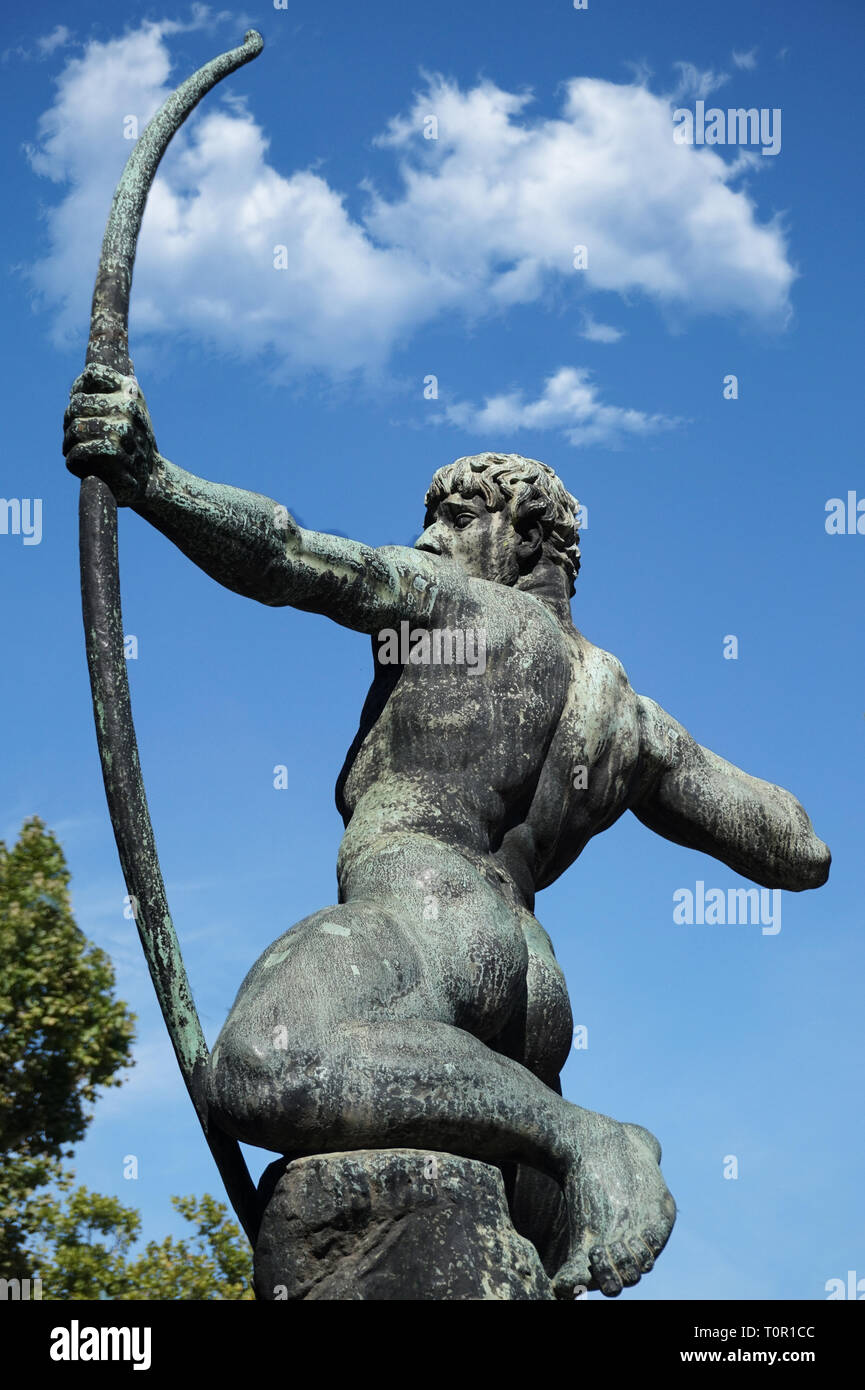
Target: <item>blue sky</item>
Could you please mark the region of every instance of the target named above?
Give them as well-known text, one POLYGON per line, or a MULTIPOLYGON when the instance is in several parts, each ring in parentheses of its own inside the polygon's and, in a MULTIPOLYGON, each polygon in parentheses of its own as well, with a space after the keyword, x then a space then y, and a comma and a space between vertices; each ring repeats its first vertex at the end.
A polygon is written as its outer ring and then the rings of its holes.
MULTIPOLYGON (((191 471, 271 495, 306 524, 379 544, 412 542, 421 528, 423 493, 436 466, 490 447, 548 461, 589 511, 573 616, 588 638, 620 657, 635 688, 659 701, 707 747, 798 795, 834 856, 830 881, 819 892, 783 895, 782 930, 673 923, 676 889, 745 886, 727 867, 659 839, 629 816, 589 845, 578 865, 538 899, 590 1046, 572 1054, 562 1077, 567 1098, 655 1131, 681 1215, 656 1272, 625 1298, 824 1298, 826 1280, 865 1270, 861 1173, 863 534, 826 534, 827 501, 865 492, 861 455, 861 190, 848 114, 859 90, 864 20, 854 0, 724 5, 536 2, 342 5, 308 0, 234 13, 168 4, 123 7, 87 0, 4 21, 3 264, 6 498, 42 499, 41 541, 0 533, 5 639, 2 837, 36 812, 60 835, 69 860, 77 922, 116 962, 118 991, 138 1013, 137 1066, 125 1086, 102 1099, 75 1163, 80 1180, 142 1208, 148 1239, 179 1228, 169 1194, 221 1189, 173 1060, 130 920, 102 792, 83 651, 77 577, 77 487, 60 458, 61 413, 83 359, 93 275, 112 188, 130 148, 128 116, 143 124, 170 87, 256 24, 266 52, 207 99, 168 153, 144 221, 133 301, 130 341, 162 453, 191 471), (764 157, 758 145, 675 146, 672 114, 697 104, 782 112, 780 152, 764 157), (139 1156, 139 1180, 123 1181, 124 1155, 139 1156), (426 116, 438 117, 438 140, 422 138, 426 116), (726 1156, 737 1156, 739 1178, 723 1178, 726 1156), (723 398, 727 375, 738 377, 738 399, 723 398), (426 376, 438 378, 438 399, 423 398, 426 376), (738 659, 723 658, 727 636, 738 637, 738 659), (588 265, 574 269, 574 246, 587 246, 588 265)), ((207 1036, 213 1043, 245 971, 278 933, 333 898, 340 827, 332 791, 371 673, 368 641, 311 615, 259 607, 219 588, 133 514, 120 518, 125 629, 139 640, 129 673, 148 794, 173 912, 207 1036), (290 788, 273 788, 275 765, 290 767, 290 788)), ((256 1174, 270 1155, 249 1151, 256 1174)))

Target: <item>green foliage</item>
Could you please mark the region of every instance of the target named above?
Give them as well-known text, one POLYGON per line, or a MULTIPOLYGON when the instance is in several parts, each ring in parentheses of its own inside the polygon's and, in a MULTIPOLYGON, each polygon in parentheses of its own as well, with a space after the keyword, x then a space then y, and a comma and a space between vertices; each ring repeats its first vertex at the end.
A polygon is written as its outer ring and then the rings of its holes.
POLYGON ((200 1199, 173 1197, 172 1204, 195 1228, 195 1237, 191 1242, 168 1237, 159 1244, 150 1242, 141 1256, 128 1267, 130 1292, 122 1296, 131 1299, 251 1300, 255 1297, 252 1288, 252 1254, 248 1243, 239 1226, 228 1218, 228 1208, 207 1194, 200 1199))
POLYGON ((114 971, 107 955, 89 942, 73 920, 69 898, 69 874, 60 844, 36 816, 25 822, 18 841, 11 850, 0 840, 0 1277, 41 1279, 44 1300, 251 1299, 252 1254, 239 1227, 228 1219, 227 1208, 210 1196, 171 1198, 176 1210, 194 1227, 194 1236, 148 1243, 142 1254, 131 1254, 140 1234, 141 1215, 118 1200, 77 1187, 62 1163, 86 1131, 99 1088, 122 1084, 118 1073, 130 1065, 134 1020, 125 1003, 114 998, 114 971))
POLYGON ((58 1194, 39 1194, 28 1202, 28 1240, 26 1276, 43 1280, 42 1298, 54 1300, 114 1298, 116 1287, 123 1287, 127 1253, 138 1235, 141 1223, 138 1212, 125 1207, 115 1198, 93 1193, 82 1187, 72 1190, 72 1176, 64 1172, 56 1183, 58 1194))
POLYGON ((85 1299, 130 1300, 252 1300, 252 1253, 239 1227, 228 1218, 227 1208, 211 1196, 172 1198, 172 1205, 196 1228, 193 1238, 166 1237, 162 1242, 148 1242, 142 1254, 129 1255, 140 1230, 140 1215, 114 1199, 77 1188, 64 1199, 40 1198, 40 1227, 32 1248, 29 1275, 41 1278, 43 1300, 62 1301, 85 1299))
POLYGON ((74 922, 69 901, 69 874, 60 844, 36 816, 25 822, 18 841, 11 850, 0 840, 0 1152, 4 1156, 0 1168, 0 1266, 14 1265, 27 1228, 28 1194, 60 1176, 60 1160, 84 1134, 99 1087, 122 1084, 117 1072, 129 1065, 135 1018, 124 1003, 113 998, 114 974, 108 955, 90 943, 74 922))

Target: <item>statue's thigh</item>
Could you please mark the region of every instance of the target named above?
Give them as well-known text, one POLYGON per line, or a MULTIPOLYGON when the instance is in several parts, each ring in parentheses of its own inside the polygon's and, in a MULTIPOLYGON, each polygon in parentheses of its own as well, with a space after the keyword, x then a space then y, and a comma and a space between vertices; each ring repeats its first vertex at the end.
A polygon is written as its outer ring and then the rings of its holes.
POLYGON ((356 1022, 426 1020, 453 1023, 453 1009, 430 968, 413 925, 378 903, 360 901, 322 909, 290 929, 264 952, 245 978, 219 1039, 222 1047, 242 1038, 244 1050, 276 1047, 294 1052, 328 1040, 337 1046, 339 1026, 356 1022))
POLYGON ((567 1059, 573 1035, 573 1017, 564 975, 555 957, 549 937, 535 918, 531 917, 523 925, 529 952, 526 982, 527 987, 524 1065, 552 1086, 567 1059))

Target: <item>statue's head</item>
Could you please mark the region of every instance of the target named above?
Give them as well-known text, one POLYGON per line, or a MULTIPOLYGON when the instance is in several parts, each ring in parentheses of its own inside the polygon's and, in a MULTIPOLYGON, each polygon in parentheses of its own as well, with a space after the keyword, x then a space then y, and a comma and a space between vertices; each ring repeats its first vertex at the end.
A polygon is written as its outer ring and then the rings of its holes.
POLYGON ((569 598, 574 592, 574 582, 580 566, 576 513, 578 505, 551 468, 544 463, 514 454, 485 454, 460 458, 436 472, 426 496, 425 528, 415 547, 456 560, 474 576, 513 585, 542 563, 561 567, 569 598))

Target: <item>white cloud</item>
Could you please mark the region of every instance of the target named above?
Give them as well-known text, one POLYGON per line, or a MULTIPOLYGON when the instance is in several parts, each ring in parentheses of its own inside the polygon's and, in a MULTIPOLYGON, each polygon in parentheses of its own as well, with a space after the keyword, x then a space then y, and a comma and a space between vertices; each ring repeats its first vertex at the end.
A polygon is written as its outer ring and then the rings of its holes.
POLYGON ((35 50, 25 44, 20 44, 2 51, 2 62, 6 63, 15 58, 25 62, 47 59, 58 49, 68 46, 72 42, 73 36, 72 31, 65 25, 59 24, 50 32, 35 39, 36 46, 35 50))
POLYGON ((715 73, 713 69, 699 70, 694 64, 679 61, 672 65, 679 70, 679 82, 671 95, 674 100, 686 98, 704 99, 729 81, 729 73, 715 73))
MULTIPOLYGON (((507 92, 486 81, 466 91, 440 78, 430 78, 408 113, 391 121, 379 144, 398 160, 399 191, 387 198, 367 184, 363 214, 350 216, 342 192, 309 168, 283 174, 274 167, 263 130, 238 97, 212 96, 191 130, 179 134, 154 186, 142 231, 133 300, 133 338, 190 333, 232 353, 265 353, 274 370, 379 368, 417 330, 444 312, 477 319, 519 303, 546 303, 551 293, 579 298, 596 289, 643 295, 682 312, 735 312, 783 323, 793 275, 778 222, 760 223, 748 194, 731 186, 740 170, 714 150, 674 144, 670 101, 641 86, 580 77, 567 83, 559 116, 530 118, 531 95, 507 92), (440 138, 423 140, 423 116, 436 113, 440 138), (573 269, 573 246, 589 246, 588 268, 573 269), (274 269, 274 247, 284 246, 287 269, 274 269)), ((61 72, 55 104, 41 117, 36 145, 29 153, 34 169, 63 188, 61 199, 46 215, 49 251, 31 270, 32 284, 54 313, 54 341, 79 344, 86 329, 94 264, 111 195, 131 144, 123 138, 123 118, 134 114, 142 128, 175 83, 165 37, 187 24, 145 22, 117 39, 92 43, 61 72)), ((195 27, 214 22, 203 7, 192 17, 195 27)))
MULTIPOLYGON (((345 211, 342 196, 317 175, 303 169, 285 178, 267 160, 268 141, 241 103, 233 101, 228 108, 216 101, 192 133, 179 134, 167 168, 154 184, 143 226, 136 269, 133 333, 193 331, 228 349, 250 353, 268 349, 291 364, 340 370, 384 360, 398 337, 434 313, 447 298, 447 273, 421 265, 400 248, 379 249, 345 211), (274 270, 274 246, 286 245, 288 270, 274 270)), ((168 93, 170 62, 162 25, 148 23, 118 39, 89 45, 83 57, 70 60, 61 78, 57 100, 41 119, 38 143, 29 155, 36 171, 69 188, 48 217, 52 253, 33 268, 33 284, 56 310, 54 337, 60 343, 79 341, 88 321, 92 283, 81 267, 94 268, 111 194, 132 145, 123 138, 124 118, 134 115, 141 129, 168 93)))
POLYGON ((757 49, 756 47, 750 50, 741 52, 734 50, 732 53, 732 60, 735 66, 740 69, 750 71, 754 70, 757 65, 756 59, 757 49))
POLYGON ((596 321, 589 312, 584 312, 582 327, 579 334, 587 340, 604 344, 611 344, 619 341, 624 335, 624 331, 603 323, 596 321))
POLYGON ((72 33, 66 25, 57 25, 51 32, 37 39, 37 46, 42 56, 50 56, 56 49, 66 46, 71 41, 72 33))
POLYGON ((500 438, 521 431, 558 431, 573 445, 617 445, 630 436, 645 437, 676 426, 680 421, 657 414, 647 415, 641 411, 603 404, 587 369, 564 366, 546 380, 540 397, 528 402, 523 392, 517 389, 486 398, 482 406, 460 403, 445 407, 445 416, 448 422, 470 432, 500 438))
POLYGON ((403 154, 404 195, 394 200, 374 199, 366 223, 382 242, 411 248, 429 264, 444 265, 463 287, 463 302, 486 306, 504 299, 535 298, 541 285, 575 279, 571 256, 575 243, 588 246, 588 269, 576 273, 586 288, 645 293, 663 303, 700 311, 730 311, 783 317, 793 273, 778 223, 759 224, 750 198, 731 187, 732 166, 713 150, 673 144, 670 104, 642 87, 583 78, 567 82, 561 117, 529 121, 524 114, 531 97, 504 92, 487 82, 466 93, 439 78, 433 81, 408 115, 392 122, 384 140, 403 154), (438 140, 424 140, 420 133, 427 112, 438 116, 438 140))

